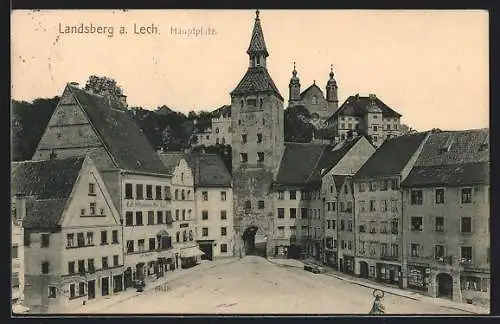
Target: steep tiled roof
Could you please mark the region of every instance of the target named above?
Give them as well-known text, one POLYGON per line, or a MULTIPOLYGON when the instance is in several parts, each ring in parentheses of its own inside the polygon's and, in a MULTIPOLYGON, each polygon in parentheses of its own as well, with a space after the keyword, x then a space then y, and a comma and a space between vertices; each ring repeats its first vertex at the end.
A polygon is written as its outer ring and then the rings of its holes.
POLYGON ((376 108, 377 106, 381 111, 383 117, 388 118, 398 118, 402 116, 384 103, 378 97, 372 98, 364 96, 355 95, 353 96, 349 96, 347 100, 340 106, 328 120, 329 122, 340 115, 356 116, 361 117, 365 116, 367 112, 376 108))
POLYGON ((73 158, 18 162, 12 163, 12 173, 11 190, 13 195, 22 196, 29 196, 26 205, 26 215, 23 221, 23 227, 28 228, 50 229, 59 226, 62 218, 62 214, 65 207, 70 196, 83 164, 84 157, 71 157, 73 158))
POLYGON ((489 161, 489 129, 474 129, 476 130, 452 131, 447 131, 432 133, 424 146, 420 155, 416 162, 416 166, 431 165, 484 162, 489 161), (485 144, 484 148, 480 147, 485 144))
POLYGON ((437 186, 457 186, 483 184, 489 183, 489 162, 480 162, 476 163, 449 164, 430 166, 417 166, 413 168, 407 178, 402 183, 402 187, 414 187, 437 186))
POLYGON ((26 229, 54 229, 60 227, 62 220, 63 212, 69 198, 63 198, 61 199, 31 200, 26 201, 26 215, 23 221, 23 227, 26 229))
POLYGON ((110 152, 119 169, 151 173, 165 174, 166 171, 160 159, 142 131, 129 114, 125 111, 117 109, 107 101, 105 97, 93 94, 73 86, 68 86, 71 92, 85 111, 91 122, 102 139, 105 145, 110 152))
POLYGON ((422 151, 409 175, 401 185, 406 187, 435 186, 441 185, 454 186, 480 184, 489 183, 489 129, 475 129, 477 130, 454 131, 436 132, 431 134, 429 138, 423 147, 422 151))
POLYGON ((296 143, 285 143, 285 148, 278 173, 275 183, 278 185, 292 185, 301 186, 306 184, 312 173, 316 170, 325 149, 328 145, 318 144, 314 144, 306 143, 308 144, 296 143))
POLYGON ((428 134, 427 132, 422 132, 391 138, 385 141, 374 153, 358 171, 354 176, 354 179, 399 175, 410 159, 417 150, 428 134))
POLYGON ((232 178, 220 156, 217 154, 212 154, 192 153, 187 155, 189 165, 194 174, 194 183, 196 187, 230 187, 232 178))
POLYGON ((214 117, 218 118, 221 116, 223 116, 225 118, 231 117, 231 105, 223 105, 223 106, 211 112, 212 117, 214 117))
POLYGON ((70 195, 83 163, 85 157, 75 157, 71 158, 34 161, 16 162, 12 163, 11 188, 13 195, 28 196, 33 196, 37 199, 47 199, 68 198, 70 195))
POLYGON ((269 55, 265 44, 264 37, 259 17, 257 16, 255 20, 254 27, 252 33, 251 39, 247 53, 249 54, 260 53, 258 52, 264 53, 265 57, 269 55))
POLYGON ((317 176, 319 177, 327 173, 340 161, 363 136, 358 136, 352 139, 347 140, 333 147, 326 149, 321 160, 319 164, 318 171, 319 171, 317 176), (323 171, 321 174, 321 169, 323 171))
POLYGON ((176 167, 182 159, 186 159, 186 155, 182 152, 165 152, 167 153, 163 153, 159 154, 161 160, 163 164, 166 169, 170 174, 173 173, 176 167))
POLYGON ((283 100, 283 98, 280 93, 273 81, 266 68, 262 67, 250 67, 242 79, 231 93, 231 95, 240 95, 256 93, 261 92, 269 92, 273 93, 283 100))

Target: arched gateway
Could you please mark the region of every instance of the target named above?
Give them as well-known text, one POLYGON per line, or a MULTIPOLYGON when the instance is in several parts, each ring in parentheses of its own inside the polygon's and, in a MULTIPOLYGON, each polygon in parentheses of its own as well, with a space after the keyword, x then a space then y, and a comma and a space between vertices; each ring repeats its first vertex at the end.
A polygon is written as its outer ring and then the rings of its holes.
POLYGON ((267 235, 259 230, 258 226, 253 225, 248 227, 247 227, 242 236, 243 244, 245 255, 258 255, 266 258, 267 252, 267 235))

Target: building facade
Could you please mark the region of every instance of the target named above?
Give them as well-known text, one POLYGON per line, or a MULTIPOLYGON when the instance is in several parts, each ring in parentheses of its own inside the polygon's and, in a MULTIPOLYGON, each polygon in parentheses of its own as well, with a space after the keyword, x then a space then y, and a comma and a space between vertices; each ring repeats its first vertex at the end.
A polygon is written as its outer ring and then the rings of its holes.
POLYGON ((403 212, 400 188, 400 184, 406 177, 413 166, 428 136, 426 132, 389 139, 374 153, 353 177, 355 206, 354 210, 356 227, 356 255, 355 274, 365 278, 396 285, 406 288, 405 275, 406 267, 402 252, 403 246, 403 212))
POLYGON ((11 238, 11 258, 12 262, 11 277, 11 286, 12 290, 11 295, 12 305, 22 305, 24 301, 24 244, 23 246, 24 238, 24 230, 22 222, 24 218, 23 214, 25 210, 24 205, 23 207, 24 200, 16 197, 12 194, 12 202, 11 207, 12 211, 11 230, 12 235, 11 238))
POLYGON ((402 182, 403 196, 405 243, 405 255, 408 260, 408 286, 421 288, 433 297, 445 296, 459 302, 470 300, 480 303, 489 300, 491 264, 490 257, 489 201, 489 131, 486 129, 450 132, 436 132, 431 134, 412 170, 406 180, 402 182))
POLYGON ((19 202, 16 206, 25 207, 18 212, 24 215, 25 297, 25 303, 34 312, 61 312, 79 307, 86 302, 95 300, 118 293, 123 290, 123 256, 122 233, 119 215, 99 173, 90 158, 81 158, 56 159, 44 161, 28 161, 13 164, 13 190, 19 202))
POLYGON ((176 268, 187 268, 193 266, 198 262, 198 258, 203 254, 199 249, 196 240, 198 235, 197 220, 195 202, 196 196, 194 188, 194 175, 187 161, 185 154, 180 152, 163 153, 160 156, 166 168, 172 175, 172 189, 173 193, 172 208, 174 221, 174 225, 172 230, 175 234, 173 242, 174 252, 173 260, 176 268))
POLYGON ((401 135, 402 133, 400 121, 401 115, 381 101, 375 94, 371 94, 367 97, 358 94, 348 97, 346 101, 328 118, 327 123, 329 128, 333 128, 338 140, 342 140, 354 135, 360 134, 368 136, 373 144, 378 147, 387 139, 392 137, 401 135))
POLYGON ((200 248, 205 253, 200 258, 210 260, 235 255, 235 241, 233 204, 232 181, 231 176, 219 155, 215 154, 192 153, 187 156, 188 162, 194 175, 194 187, 196 207, 196 220, 198 229, 196 239, 200 248))
POLYGON ((269 54, 265 43, 258 11, 247 53, 249 57, 249 66, 246 73, 231 94, 231 127, 233 131, 231 144, 232 152, 233 194, 235 220, 235 230, 239 239, 237 249, 243 253, 256 253, 256 246, 259 254, 273 253, 274 248, 273 238, 274 230, 274 201, 270 191, 271 186, 280 162, 284 147, 284 122, 283 99, 267 70, 267 58, 269 54))
POLYGON ((231 105, 225 105, 211 112, 211 127, 200 131, 200 132, 193 135, 197 137, 192 146, 194 147, 199 146, 227 145, 231 143, 232 139, 231 116, 231 105))

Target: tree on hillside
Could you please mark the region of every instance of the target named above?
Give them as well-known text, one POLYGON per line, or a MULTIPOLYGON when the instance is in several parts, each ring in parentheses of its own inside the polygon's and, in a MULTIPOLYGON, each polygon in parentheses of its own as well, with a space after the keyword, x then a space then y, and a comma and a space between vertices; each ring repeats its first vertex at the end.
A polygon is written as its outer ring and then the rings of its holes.
POLYGON ((52 115, 59 101, 59 97, 43 99, 41 98, 36 99, 31 102, 12 100, 12 160, 17 161, 30 160, 32 157, 52 115))
POLYGON ((284 119, 285 141, 292 142, 296 142, 307 143, 311 141, 313 136, 314 127, 309 121, 311 116, 308 110, 303 106, 299 106, 301 105, 287 108, 284 113, 284 119))
POLYGON ((123 95, 123 91, 120 86, 119 87, 114 79, 103 76, 99 76, 91 75, 87 81, 85 85, 85 90, 90 90, 95 93, 102 95, 106 95, 119 102, 119 96, 123 95))

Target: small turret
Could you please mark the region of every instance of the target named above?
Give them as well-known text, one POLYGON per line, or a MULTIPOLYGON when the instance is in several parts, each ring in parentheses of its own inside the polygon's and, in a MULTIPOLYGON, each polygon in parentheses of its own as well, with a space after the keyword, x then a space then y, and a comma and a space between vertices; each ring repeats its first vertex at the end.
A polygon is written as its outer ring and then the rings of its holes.
POLYGON ((289 102, 298 101, 300 100, 300 81, 298 77, 297 76, 297 72, 295 62, 293 64, 292 78, 290 79, 289 88, 289 102))

